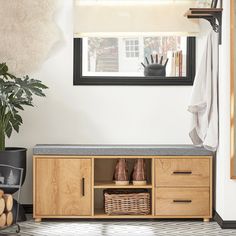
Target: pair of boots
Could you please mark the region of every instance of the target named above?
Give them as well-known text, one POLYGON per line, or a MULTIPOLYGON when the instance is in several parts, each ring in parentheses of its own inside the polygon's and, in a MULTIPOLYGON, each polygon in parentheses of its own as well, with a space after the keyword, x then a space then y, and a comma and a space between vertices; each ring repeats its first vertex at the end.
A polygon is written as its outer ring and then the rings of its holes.
MULTIPOLYGON (((140 159, 136 159, 135 162, 133 170, 131 176, 131 180, 132 180, 134 185, 146 185, 146 171, 145 160, 141 158, 140 159)), ((115 183, 118 185, 128 185, 129 183, 128 171, 128 167, 126 159, 122 158, 120 160, 119 158, 116 164, 114 176, 115 183)))

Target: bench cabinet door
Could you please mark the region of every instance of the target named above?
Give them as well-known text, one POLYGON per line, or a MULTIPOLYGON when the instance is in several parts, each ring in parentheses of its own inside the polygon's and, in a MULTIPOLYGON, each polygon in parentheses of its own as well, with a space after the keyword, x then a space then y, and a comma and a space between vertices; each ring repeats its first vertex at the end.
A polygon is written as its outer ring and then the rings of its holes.
POLYGON ((43 158, 35 158, 34 163, 34 179, 34 216, 41 216, 57 217, 64 216, 90 216, 92 211, 91 206, 92 201, 91 198, 91 184, 92 163, 91 159, 67 158, 54 157, 50 158, 43 158))

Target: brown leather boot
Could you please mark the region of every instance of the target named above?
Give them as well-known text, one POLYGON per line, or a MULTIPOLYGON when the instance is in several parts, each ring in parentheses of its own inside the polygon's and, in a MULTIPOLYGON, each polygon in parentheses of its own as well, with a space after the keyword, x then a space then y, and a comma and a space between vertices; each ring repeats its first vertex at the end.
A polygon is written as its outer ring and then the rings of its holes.
POLYGON ((146 177, 146 168, 145 159, 141 158, 142 159, 136 159, 134 166, 133 175, 132 173, 133 184, 136 185, 145 185, 147 184, 146 177))
POLYGON ((118 160, 116 164, 114 176, 115 183, 118 185, 127 185, 129 184, 128 173, 128 168, 126 159, 122 158, 118 159, 118 160))

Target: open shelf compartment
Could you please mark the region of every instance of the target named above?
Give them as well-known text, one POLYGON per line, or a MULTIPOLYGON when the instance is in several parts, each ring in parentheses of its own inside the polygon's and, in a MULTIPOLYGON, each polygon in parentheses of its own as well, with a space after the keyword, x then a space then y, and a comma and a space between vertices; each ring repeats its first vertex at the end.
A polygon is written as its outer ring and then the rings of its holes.
MULTIPOLYGON (((100 158, 94 160, 94 187, 95 189, 114 188, 152 188, 152 159, 150 158, 151 159, 146 158, 145 160, 146 168, 147 180, 147 184, 141 186, 133 185, 131 181, 129 185, 116 185, 113 178, 116 164, 118 160, 113 158, 109 159, 100 159, 100 158)), ((135 159, 129 159, 128 157, 127 161, 128 167, 128 174, 130 181, 132 178, 132 173, 134 165, 135 159)))
MULTIPOLYGON (((150 214, 146 215, 138 214, 137 215, 133 214, 129 214, 119 215, 121 214, 113 215, 109 215, 105 213, 104 198, 104 190, 106 189, 95 189, 94 192, 94 216, 102 218, 140 218, 149 218, 153 217, 152 200, 152 189, 148 189, 148 191, 150 195, 150 214)), ((121 189, 123 189, 122 187, 121 189)))
MULTIPOLYGON (((153 158, 144 157, 146 170, 147 184, 138 186, 133 184, 131 180, 129 185, 116 185, 114 179, 113 179, 115 168, 118 159, 123 157, 118 157, 116 158, 94 158, 94 183, 93 187, 94 197, 94 216, 97 218, 149 218, 153 217, 152 201, 153 197, 153 182, 152 180, 153 176, 152 172, 153 162, 153 158), (126 214, 122 215, 109 215, 105 213, 104 198, 104 189, 116 189, 118 190, 123 189, 127 189, 127 191, 131 191, 137 189, 144 189, 148 191, 150 195, 150 214, 146 215, 136 215, 134 214, 130 215, 126 214)), ((132 173, 134 165, 136 158, 128 158, 124 157, 127 161, 129 181, 132 179, 132 173)))

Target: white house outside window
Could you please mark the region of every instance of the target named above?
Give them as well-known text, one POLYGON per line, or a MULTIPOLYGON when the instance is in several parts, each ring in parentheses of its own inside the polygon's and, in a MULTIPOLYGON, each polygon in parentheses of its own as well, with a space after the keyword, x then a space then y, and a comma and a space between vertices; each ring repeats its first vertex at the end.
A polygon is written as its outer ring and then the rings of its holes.
POLYGON ((138 39, 125 39, 126 55, 126 57, 139 57, 139 43, 138 39))

